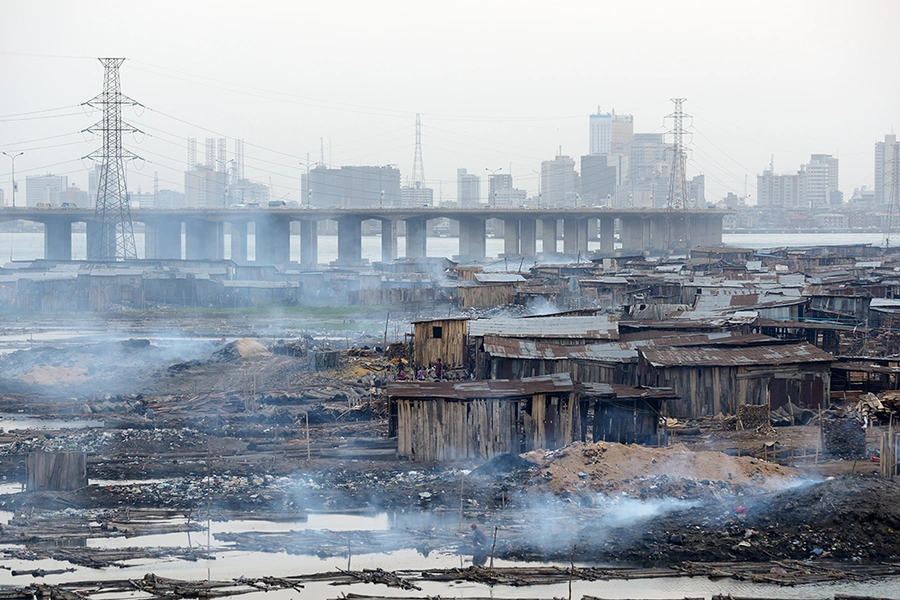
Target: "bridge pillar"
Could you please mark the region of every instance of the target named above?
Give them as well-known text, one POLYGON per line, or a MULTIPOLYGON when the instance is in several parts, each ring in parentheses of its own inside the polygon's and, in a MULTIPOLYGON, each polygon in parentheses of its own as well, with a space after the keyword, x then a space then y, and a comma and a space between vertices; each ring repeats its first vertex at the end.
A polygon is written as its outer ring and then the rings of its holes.
POLYGON ((595 240, 595 241, 599 239, 599 218, 592 218, 588 219, 587 232, 588 236, 588 240, 595 240))
POLYGON ((398 225, 396 221, 389 219, 381 219, 381 258, 382 262, 393 262, 398 256, 398 225))
POLYGON ((350 265, 354 266, 362 264, 362 241, 361 228, 362 218, 356 217, 342 217, 337 219, 338 227, 338 255, 336 263, 340 265, 350 265))
POLYGON ((520 241, 520 252, 523 256, 532 257, 536 255, 536 219, 522 219, 519 221, 520 241))
POLYGON ((569 255, 582 254, 587 252, 587 242, 588 224, 586 219, 566 218, 563 224, 563 233, 564 253, 569 255))
POLYGON ((190 219, 185 221, 185 254, 187 260, 218 260, 222 258, 223 238, 221 223, 199 219, 190 219))
POLYGON ((632 253, 641 254, 644 249, 644 219, 640 217, 632 217, 622 217, 620 223, 621 223, 620 232, 623 253, 632 253))
POLYGON ((181 235, 181 220, 176 218, 157 218, 144 220, 145 230, 144 253, 145 259, 168 259, 181 260, 182 256, 181 249, 182 244, 181 235))
POLYGON ((476 217, 464 217, 459 220, 459 259, 462 261, 473 261, 485 259, 486 254, 486 223, 484 219, 476 217))
POLYGON ((317 237, 318 233, 318 221, 302 220, 300 222, 300 264, 302 269, 309 270, 315 270, 318 265, 318 241, 317 237))
POLYGON ((44 257, 48 260, 63 260, 67 261, 72 260, 72 246, 71 221, 64 219, 49 219, 44 222, 44 257))
POLYGON ((283 265, 290 262, 290 219, 272 215, 255 220, 256 228, 255 242, 256 248, 256 264, 269 266, 276 265, 283 265))
POLYGON ((614 238, 614 233, 615 219, 611 218, 598 218, 599 226, 600 250, 602 254, 613 254, 615 249, 614 238))
POLYGON ((509 257, 519 255, 519 244, 520 240, 519 219, 504 219, 503 223, 504 229, 504 254, 509 257))
POLYGON ((653 217, 645 220, 644 228, 649 227, 649 236, 644 243, 643 248, 652 252, 657 252, 666 253, 674 249, 673 246, 678 244, 671 239, 680 230, 677 221, 682 215, 672 215, 671 219, 664 217, 653 217), (671 233, 669 230, 670 223, 672 228, 671 233))
POLYGON ((97 254, 98 248, 105 245, 100 238, 110 239, 115 233, 114 227, 107 226, 105 232, 103 226, 98 221, 86 221, 86 237, 88 260, 99 261, 107 261, 114 260, 115 256, 101 256, 97 254))
POLYGON ((231 237, 230 241, 231 253, 231 260, 237 264, 244 265, 248 263, 248 244, 247 240, 248 228, 248 221, 231 221, 231 237))
POLYGON ((544 255, 557 253, 557 219, 553 218, 551 219, 542 219, 542 242, 543 246, 542 251, 544 255))
POLYGON ((428 255, 426 245, 427 241, 426 230, 427 218, 424 217, 406 218, 406 256, 409 258, 422 258, 428 255))

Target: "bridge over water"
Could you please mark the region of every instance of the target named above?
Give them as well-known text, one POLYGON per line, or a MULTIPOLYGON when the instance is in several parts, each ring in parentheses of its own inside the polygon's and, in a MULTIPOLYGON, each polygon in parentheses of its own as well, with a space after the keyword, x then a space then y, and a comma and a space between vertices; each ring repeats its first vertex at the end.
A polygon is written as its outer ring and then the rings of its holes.
MULTIPOLYGON (((717 210, 693 210, 671 214, 665 210, 582 208, 453 208, 433 207, 411 208, 310 208, 262 207, 242 208, 136 209, 132 211, 132 220, 145 226, 145 257, 149 259, 181 259, 182 223, 185 231, 185 258, 193 260, 224 259, 225 222, 231 226, 231 258, 238 264, 247 263, 248 226, 251 222, 255 225, 256 264, 269 265, 289 263, 292 222, 299 222, 301 255, 300 267, 315 269, 318 263, 318 222, 329 219, 337 222, 339 264, 352 266, 362 263, 362 221, 380 220, 382 229, 381 261, 390 261, 398 257, 398 225, 404 221, 406 228, 406 257, 426 257, 426 225, 429 220, 446 217, 459 223, 459 259, 465 261, 485 258, 486 221, 496 218, 504 223, 504 251, 506 255, 531 257, 536 254, 537 222, 541 221, 543 248, 556 248, 557 238, 562 237, 564 254, 587 253, 588 234, 594 222, 602 253, 613 254, 615 223, 619 222, 619 239, 624 253, 658 253, 676 249, 667 232, 672 215, 685 215, 691 246, 712 246, 722 244, 722 218, 733 211, 717 210)), ((52 260, 72 260, 72 224, 80 222, 86 223, 88 242, 97 232, 93 209, 5 207, 0 210, 0 221, 25 220, 44 223, 45 258, 52 260)))

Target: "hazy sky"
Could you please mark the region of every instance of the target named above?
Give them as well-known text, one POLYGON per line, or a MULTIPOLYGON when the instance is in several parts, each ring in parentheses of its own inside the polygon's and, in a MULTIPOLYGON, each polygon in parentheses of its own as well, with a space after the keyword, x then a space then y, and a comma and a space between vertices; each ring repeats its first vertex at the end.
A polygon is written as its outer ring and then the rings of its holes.
MULTIPOLYGON (((82 131, 101 117, 78 105, 101 92, 103 70, 96 56, 123 56, 122 91, 148 108, 126 109, 124 117, 149 135, 125 137, 126 146, 149 161, 129 166, 128 190, 151 191, 154 170, 163 189, 182 189, 187 137, 198 137, 200 160, 204 137, 244 138, 246 177, 274 185, 274 195, 299 200, 300 159, 319 160, 321 137, 330 165, 397 164, 406 180, 413 166, 415 113, 421 113, 425 175, 437 198, 455 199, 457 167, 484 175, 486 168, 512 170, 515 186, 536 192, 540 162, 562 152, 576 159, 588 151, 588 116, 598 108, 633 114, 636 132, 665 132, 674 97, 686 97, 685 111, 693 116, 688 175, 707 174, 707 200, 717 200, 729 191, 743 194, 745 175, 749 175, 749 196, 755 201, 755 179, 774 155, 776 172, 794 172, 815 152, 840 156, 840 186, 848 200, 854 187, 873 184, 874 143, 900 124, 900 78, 895 67, 900 53, 900 0, 703 2, 610 2, 595 0, 435 1, 159 1, 144 2, 0 0, 0 150, 26 152, 15 161, 20 198, 24 201, 25 175, 53 171, 86 189, 88 164, 78 160, 100 144, 82 131)), ((0 185, 10 198, 10 160, 0 155, 0 185)))

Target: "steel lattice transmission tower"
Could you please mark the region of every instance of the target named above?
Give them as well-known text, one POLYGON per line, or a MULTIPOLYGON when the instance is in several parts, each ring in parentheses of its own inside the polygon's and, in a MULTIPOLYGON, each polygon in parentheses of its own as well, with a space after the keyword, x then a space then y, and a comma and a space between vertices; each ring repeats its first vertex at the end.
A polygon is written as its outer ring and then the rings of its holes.
POLYGON ((411 187, 418 189, 425 188, 425 183, 424 165, 423 158, 421 140, 421 125, 420 114, 416 113, 415 148, 411 187))
POLYGON ((134 154, 122 148, 123 133, 140 131, 122 120, 122 107, 140 104, 121 93, 119 69, 125 58, 99 58, 105 69, 103 92, 85 104, 102 110, 102 120, 86 130, 93 133, 102 133, 103 147, 86 157, 101 162, 93 228, 93 235, 89 236, 88 259, 102 261, 137 259, 130 208, 127 196, 124 161, 139 158, 134 154))
POLYGON ((674 120, 673 127, 669 133, 673 139, 673 160, 670 173, 666 210, 666 248, 670 251, 681 251, 690 252, 690 224, 688 212, 690 202, 689 198, 686 171, 686 153, 684 147, 684 118, 690 116, 683 113, 683 104, 686 98, 674 98, 675 111, 666 117, 674 120))

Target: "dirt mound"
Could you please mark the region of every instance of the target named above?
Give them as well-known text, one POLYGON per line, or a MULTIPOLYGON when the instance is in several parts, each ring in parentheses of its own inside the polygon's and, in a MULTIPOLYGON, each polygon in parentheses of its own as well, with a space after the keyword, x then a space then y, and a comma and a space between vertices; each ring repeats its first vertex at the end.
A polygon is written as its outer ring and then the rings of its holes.
POLYGON ((213 354, 213 360, 230 361, 241 359, 269 356, 270 352, 261 344, 253 339, 242 338, 228 344, 218 351, 213 354))
POLYGON ((535 481, 553 493, 631 491, 647 493, 650 487, 663 493, 677 494, 687 488, 715 485, 726 488, 755 488, 766 490, 783 488, 801 476, 798 470, 747 457, 735 457, 718 452, 704 451, 693 451, 680 444, 663 448, 602 442, 587 444, 579 442, 556 451, 533 451, 523 456, 541 465, 541 473, 535 481))
POLYGON ((88 380, 86 369, 79 367, 38 366, 33 368, 25 374, 18 378, 26 383, 42 385, 49 385, 71 383, 82 383, 88 380))

